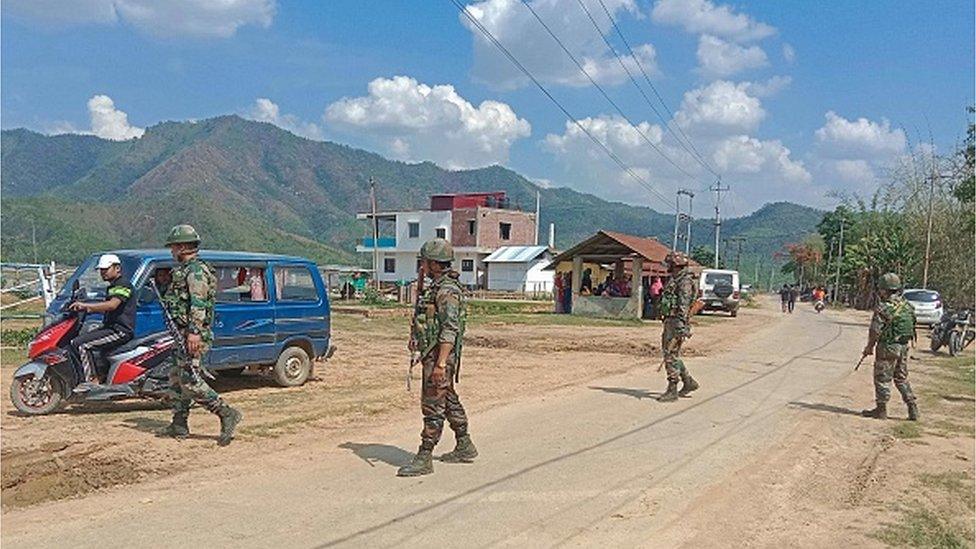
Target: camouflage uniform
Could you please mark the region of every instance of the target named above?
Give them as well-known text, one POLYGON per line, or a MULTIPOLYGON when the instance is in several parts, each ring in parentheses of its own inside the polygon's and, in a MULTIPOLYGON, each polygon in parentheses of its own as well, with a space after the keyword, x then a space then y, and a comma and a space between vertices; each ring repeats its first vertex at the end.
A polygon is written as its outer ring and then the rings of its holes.
POLYGON ((463 311, 463 292, 456 272, 450 271, 443 274, 428 287, 421 301, 425 313, 414 320, 414 332, 419 341, 423 341, 422 351, 428 351, 423 360, 423 388, 421 406, 424 419, 424 426, 421 436, 423 449, 432 450, 440 440, 445 418, 457 437, 466 436, 468 422, 465 412, 454 386, 458 365, 459 341, 463 311), (437 346, 442 343, 450 343, 454 347, 446 362, 446 375, 439 384, 430 378, 437 361, 437 346))
POLYGON ((188 415, 192 402, 196 402, 212 413, 218 413, 224 404, 220 397, 201 377, 202 357, 206 355, 213 341, 212 327, 214 312, 216 277, 211 268, 201 260, 195 257, 177 266, 172 273, 172 280, 162 301, 179 329, 188 333, 200 335, 203 343, 199 356, 189 357, 179 348, 173 355, 174 366, 170 371, 170 388, 175 393, 174 404, 174 414, 182 416, 188 415))
POLYGON ((697 295, 695 276, 689 268, 684 268, 667 283, 662 294, 662 302, 668 301, 670 306, 664 321, 664 327, 662 335, 662 348, 666 372, 668 381, 676 383, 681 380, 681 374, 687 370, 680 356, 680 351, 684 340, 692 334, 689 319, 691 306, 697 295))
POLYGON ((893 380, 905 403, 910 404, 914 403, 916 398, 911 389, 908 379, 907 359, 908 345, 891 340, 887 330, 894 316, 893 312, 898 307, 908 307, 910 311, 912 306, 899 295, 892 295, 886 300, 881 302, 876 306, 869 330, 869 341, 876 342, 874 351, 875 359, 873 371, 876 402, 880 404, 885 404, 889 401, 891 392, 890 384, 893 380))

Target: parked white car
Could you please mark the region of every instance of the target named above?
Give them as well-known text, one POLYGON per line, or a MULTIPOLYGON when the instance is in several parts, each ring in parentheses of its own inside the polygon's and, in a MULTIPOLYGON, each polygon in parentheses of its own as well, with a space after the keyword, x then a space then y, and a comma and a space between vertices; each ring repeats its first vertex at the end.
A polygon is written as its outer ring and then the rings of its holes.
POLYGON ((902 294, 907 301, 912 304, 915 312, 916 320, 918 324, 932 325, 939 322, 943 314, 943 306, 941 295, 937 291, 925 289, 905 289, 902 294))
POLYGON ((710 269, 704 269, 699 280, 699 287, 701 298, 704 303, 704 310, 720 310, 729 312, 732 317, 736 317, 740 299, 740 283, 738 271, 732 270, 710 269))

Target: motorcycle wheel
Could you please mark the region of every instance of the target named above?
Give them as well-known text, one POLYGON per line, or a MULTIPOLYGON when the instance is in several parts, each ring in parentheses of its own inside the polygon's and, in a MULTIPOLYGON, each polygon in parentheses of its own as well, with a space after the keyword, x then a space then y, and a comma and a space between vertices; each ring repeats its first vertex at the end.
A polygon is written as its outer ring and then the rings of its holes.
POLYGON ((17 410, 28 415, 46 415, 58 410, 64 405, 62 381, 55 376, 45 376, 38 380, 32 375, 14 379, 11 385, 10 394, 12 402, 17 410))
POLYGON ((958 332, 954 331, 950 335, 948 346, 950 356, 956 356, 961 349, 962 348, 962 344, 960 336, 958 332))

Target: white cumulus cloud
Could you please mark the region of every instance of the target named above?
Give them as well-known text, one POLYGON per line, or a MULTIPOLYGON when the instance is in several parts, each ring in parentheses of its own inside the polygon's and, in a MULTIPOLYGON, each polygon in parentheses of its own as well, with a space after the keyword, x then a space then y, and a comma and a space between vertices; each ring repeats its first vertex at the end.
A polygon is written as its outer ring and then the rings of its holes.
POLYGON ((783 43, 782 50, 783 59, 789 64, 793 64, 796 59, 796 53, 794 47, 787 43, 783 43))
POLYGON ((120 141, 141 137, 145 133, 144 129, 130 125, 126 113, 116 108, 112 99, 106 95, 94 95, 87 104, 91 120, 91 133, 101 138, 120 141))
POLYGON ((710 34, 741 42, 766 38, 776 33, 776 29, 770 25, 760 22, 745 14, 737 13, 728 5, 717 5, 708 0, 658 0, 652 10, 652 19, 657 23, 682 27, 685 31, 695 34, 710 34))
POLYGON ((764 50, 757 46, 742 46, 711 35, 705 34, 700 37, 697 52, 697 57, 703 73, 710 76, 726 77, 746 70, 764 67, 768 65, 768 59, 764 50))
POLYGON ((324 136, 323 131, 317 124, 300 120, 297 116, 290 114, 281 114, 279 106, 268 98, 258 98, 246 116, 256 121, 267 122, 300 136, 315 140, 322 140, 324 136))
POLYGON ((801 162, 790 158, 791 151, 778 140, 762 140, 744 135, 735 135, 722 140, 716 145, 713 160, 721 172, 731 174, 757 174, 764 173, 786 183, 808 183, 813 178, 801 162))
POLYGON ((234 35, 239 28, 246 25, 270 26, 276 11, 275 0, 31 0, 6 0, 3 7, 16 15, 63 25, 80 24, 113 24, 123 21, 148 34, 161 37, 191 36, 208 38, 226 38, 234 35))
POLYGON ((698 134, 708 134, 736 132, 747 132, 756 128, 766 115, 760 100, 748 93, 750 83, 735 83, 723 80, 717 80, 704 87, 695 89, 685 93, 680 109, 675 115, 676 123, 698 134))
POLYGON ((508 104, 486 99, 476 107, 458 94, 452 85, 429 86, 407 76, 397 76, 392 78, 378 78, 369 83, 367 96, 341 99, 326 107, 324 119, 335 128, 368 139, 399 159, 413 161, 430 160, 450 168, 468 168, 506 162, 512 142, 531 134, 531 127, 528 121, 518 117, 508 104))
POLYGON ((762 82, 749 82, 745 83, 745 91, 750 95, 761 98, 770 97, 789 87, 792 82, 792 77, 778 75, 770 78, 762 82))
POLYGON ((825 115, 826 124, 814 133, 822 151, 831 156, 843 158, 852 158, 865 157, 879 159, 891 158, 903 152, 906 148, 907 140, 904 130, 892 129, 889 121, 884 119, 880 122, 875 122, 863 117, 853 120, 846 119, 829 110, 825 115))
MULTIPOLYGON (((483 0, 467 6, 466 10, 502 44, 537 78, 544 83, 578 87, 591 85, 587 78, 545 30, 525 5, 520 0, 483 0)), ((532 0, 530 4, 539 16, 598 83, 611 85, 624 82, 627 77, 626 72, 612 52, 606 45, 586 14, 575 1, 532 0)), ((505 57, 464 14, 459 14, 461 23, 472 33, 475 61, 472 73, 475 78, 491 86, 502 89, 515 89, 530 84, 528 78, 505 57)), ((642 67, 652 76, 658 73, 656 52, 652 44, 640 44, 633 48, 642 67)), ((584 0, 584 4, 604 34, 613 32, 610 22, 598 0, 584 0)), ((640 15, 635 0, 603 0, 607 8, 617 19, 623 14, 640 15)), ((624 62, 632 73, 638 74, 639 68, 633 58, 624 55, 624 62)))

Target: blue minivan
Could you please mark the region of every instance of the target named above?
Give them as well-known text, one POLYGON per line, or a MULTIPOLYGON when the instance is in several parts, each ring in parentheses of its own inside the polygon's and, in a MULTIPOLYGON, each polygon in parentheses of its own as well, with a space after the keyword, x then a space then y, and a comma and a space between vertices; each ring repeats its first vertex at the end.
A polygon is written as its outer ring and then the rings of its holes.
MULTIPOLYGON (((207 357, 207 369, 224 373, 241 373, 244 369, 269 375, 281 386, 301 386, 311 374, 314 360, 330 357, 335 348, 330 345, 330 308, 328 293, 315 263, 305 258, 259 253, 203 250, 199 256, 215 270, 217 281, 213 346, 207 357)), ((136 338, 166 330, 160 305, 148 281, 152 278, 164 290, 175 262, 167 249, 112 251, 121 259, 123 276, 132 283, 139 300, 136 316, 136 338)), ((106 285, 95 267, 100 254, 94 254, 76 269, 47 310, 50 315, 56 314, 70 297, 70 290, 76 280, 91 300, 103 299, 106 285)))

